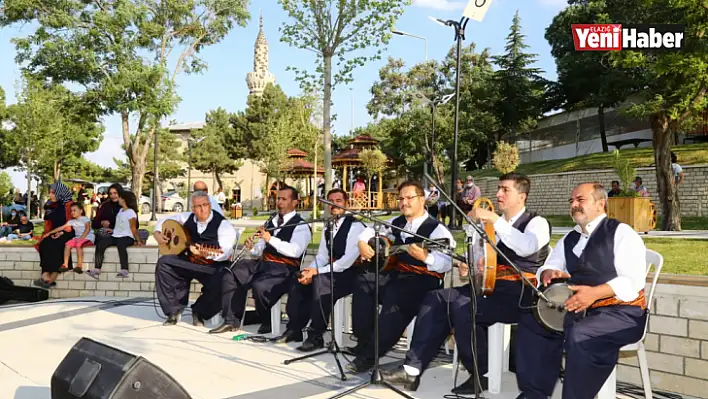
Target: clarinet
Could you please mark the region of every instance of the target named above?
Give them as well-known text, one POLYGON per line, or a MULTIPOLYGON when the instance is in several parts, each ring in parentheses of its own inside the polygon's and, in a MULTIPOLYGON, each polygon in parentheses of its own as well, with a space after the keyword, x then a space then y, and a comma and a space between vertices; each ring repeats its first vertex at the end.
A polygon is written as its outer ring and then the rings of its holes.
MULTIPOLYGON (((233 262, 232 263, 227 269, 232 270, 233 266, 244 256, 247 250, 247 248, 245 244, 244 245, 242 249, 239 254, 235 257, 233 262)), ((269 224, 278 213, 279 212, 274 212, 276 213, 271 214, 269 218, 261 227, 264 228, 269 224)), ((259 234, 258 232, 254 234, 254 237, 259 234)))

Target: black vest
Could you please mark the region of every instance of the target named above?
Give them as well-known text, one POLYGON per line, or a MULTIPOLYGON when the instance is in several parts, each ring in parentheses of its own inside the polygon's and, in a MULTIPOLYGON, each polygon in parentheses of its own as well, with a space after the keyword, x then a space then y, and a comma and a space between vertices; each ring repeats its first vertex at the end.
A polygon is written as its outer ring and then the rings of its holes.
POLYGON ((601 285, 606 283, 617 276, 614 260, 614 242, 615 234, 620 222, 606 216, 593 231, 581 256, 577 258, 573 250, 582 235, 573 229, 564 239, 564 251, 568 273, 572 276, 570 280, 571 284, 594 286, 601 285))
MULTIPOLYGON (((340 259, 345 254, 346 250, 347 240, 351 227, 353 223, 362 223, 350 215, 346 215, 343 220, 341 225, 334 236, 334 245, 332 252, 334 258, 332 262, 340 259)), ((326 228, 324 232, 325 238, 325 243, 329 256, 330 246, 330 241, 329 228, 326 228)))
MULTIPOLYGON (((274 236, 285 242, 290 242, 295 229, 295 225, 304 221, 297 213, 281 227, 276 235, 274 236)), ((279 253, 273 246, 266 242, 266 246, 263 252, 264 259, 273 258, 279 258, 285 260, 286 263, 299 266, 301 261, 300 257, 294 258, 285 256, 279 253)), ((266 224, 266 229, 273 229, 275 226, 272 219, 266 224)))
POLYGON ((197 224, 195 221, 195 216, 192 212, 184 224, 184 228, 189 232, 193 243, 212 246, 219 247, 218 230, 221 223, 225 218, 218 213, 212 210, 212 219, 207 225, 206 229, 200 234, 198 233, 197 224))
MULTIPOLYGON (((439 222, 431 217, 428 217, 419 227, 415 233, 428 239, 439 224, 439 222)), ((427 270, 427 265, 423 262, 416 259, 411 256, 406 252, 397 255, 397 262, 424 268, 427 270)), ((404 242, 401 236, 401 230, 395 230, 392 232, 395 238, 394 245, 399 245, 417 243, 423 241, 420 238, 413 236, 408 237, 406 241, 404 242)), ((406 217, 402 215, 392 221, 391 224, 402 229, 407 223, 406 217)))
MULTIPOLYGON (((550 252, 548 243, 535 253, 525 257, 520 256, 504 244, 503 240, 500 240, 497 244, 497 246, 501 252, 505 254, 513 263, 519 267, 522 271, 535 274, 538 268, 544 264, 550 252)), ((523 233, 531 220, 539 214, 534 213, 527 210, 517 219, 512 226, 523 233)), ((497 265, 505 264, 506 262, 501 256, 497 256, 497 265)), ((549 224, 549 237, 551 228, 550 223, 549 224)))

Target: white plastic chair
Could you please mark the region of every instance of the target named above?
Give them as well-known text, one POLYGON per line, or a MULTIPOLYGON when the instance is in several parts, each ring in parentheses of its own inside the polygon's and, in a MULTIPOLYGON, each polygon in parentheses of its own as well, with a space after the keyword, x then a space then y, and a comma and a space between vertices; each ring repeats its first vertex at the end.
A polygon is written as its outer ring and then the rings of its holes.
MULTIPOLYGON (((509 371, 510 340, 511 336, 511 324, 496 323, 488 327, 488 373, 486 374, 488 381, 488 391, 493 394, 497 394, 501 392, 502 378, 503 373, 509 371)), ((454 377, 458 361, 458 352, 457 345, 455 345, 453 355, 452 372, 454 377)))
MULTIPOLYGON (((663 263, 663 257, 657 252, 647 249, 646 252, 646 261, 647 265, 646 272, 647 276, 653 264, 654 268, 654 273, 647 301, 647 318, 643 336, 638 342, 621 347, 620 351, 635 351, 637 354, 644 391, 646 399, 653 399, 648 365, 646 357, 645 347, 643 343, 649 322, 649 313, 652 303, 655 290, 663 263)), ((617 366, 604 384, 597 396, 598 399, 616 399, 616 376, 617 366)))

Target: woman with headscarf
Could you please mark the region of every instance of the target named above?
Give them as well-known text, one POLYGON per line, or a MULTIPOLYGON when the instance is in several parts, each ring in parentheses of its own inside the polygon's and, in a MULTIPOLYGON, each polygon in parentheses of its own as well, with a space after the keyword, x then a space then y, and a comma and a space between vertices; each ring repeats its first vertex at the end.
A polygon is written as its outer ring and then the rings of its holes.
MULTIPOLYGON (((61 231, 51 235, 43 235, 37 247, 40 255, 40 266, 42 270, 42 274, 40 278, 34 281, 34 285, 44 288, 50 288, 56 285, 55 281, 58 276, 60 267, 62 266, 65 243, 75 236, 72 229, 68 231, 61 231)), ((49 200, 44 207, 45 211, 44 220, 44 231, 48 232, 55 228, 66 224, 71 219, 70 212, 72 201, 72 194, 69 188, 60 181, 50 186, 49 195, 49 200)), ((72 261, 69 257, 68 269, 72 269, 72 261)))
POLYGON ((101 203, 92 222, 92 228, 96 230, 97 242, 106 237, 110 237, 112 235, 112 231, 115 227, 117 214, 121 211, 121 207, 119 203, 120 194, 124 191, 121 185, 116 183, 109 186, 107 192, 109 196, 109 200, 101 203))

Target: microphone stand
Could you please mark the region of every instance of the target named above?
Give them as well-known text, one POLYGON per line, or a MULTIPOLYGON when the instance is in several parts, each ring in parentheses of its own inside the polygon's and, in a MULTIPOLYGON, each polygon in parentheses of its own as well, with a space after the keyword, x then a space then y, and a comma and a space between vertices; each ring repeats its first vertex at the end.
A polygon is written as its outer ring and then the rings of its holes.
MULTIPOLYGON (((333 252, 334 242, 334 227, 338 218, 334 217, 323 218, 327 223, 327 228, 329 232, 329 260, 330 310, 330 318, 329 322, 331 323, 330 336, 331 340, 325 349, 298 357, 284 361, 285 365, 301 360, 323 354, 330 353, 333 355, 340 373, 340 378, 343 382, 347 379, 337 354, 342 352, 341 351, 335 339, 335 329, 334 306, 335 302, 334 297, 334 273, 333 268, 334 256, 333 252)), ((313 280, 312 284, 313 294, 317 295, 313 280)))
MULTIPOLYGON (((477 356, 476 345, 477 341, 476 332, 476 315, 477 311, 476 298, 479 287, 475 287, 477 280, 476 278, 477 270, 474 259, 472 238, 472 234, 466 234, 467 252, 467 261, 469 273, 470 301, 471 307, 470 307, 472 326, 471 343, 473 362, 475 364, 474 377, 474 389, 476 398, 481 398, 482 391, 481 386, 480 377, 477 371, 477 356)), ((472 221, 472 219, 464 212, 460 208, 438 184, 430 175, 424 173, 425 176, 451 204, 456 210, 460 212, 466 220, 486 243, 490 245, 504 260, 511 267, 521 276, 523 283, 528 285, 534 291, 543 299, 550 302, 536 286, 530 282, 517 266, 499 249, 482 228, 472 221)))
POLYGON ((425 241, 438 244, 437 242, 428 238, 404 230, 391 224, 368 216, 362 213, 354 211, 324 199, 317 198, 318 200, 328 205, 343 209, 353 214, 370 220, 374 223, 375 253, 375 265, 374 316, 375 314, 374 323, 374 366, 370 380, 347 390, 329 399, 335 399, 342 398, 371 385, 377 385, 386 387, 403 397, 409 399, 414 399, 393 385, 385 381, 381 374, 379 358, 379 314, 378 310, 379 302, 379 288, 380 274, 379 270, 380 234, 381 227, 385 226, 405 232, 415 237, 420 238, 425 241))

